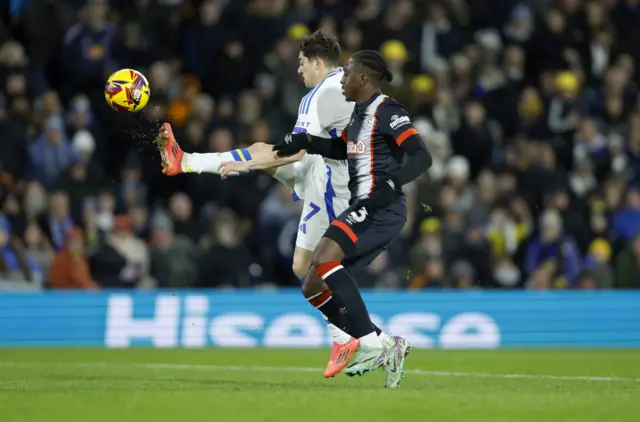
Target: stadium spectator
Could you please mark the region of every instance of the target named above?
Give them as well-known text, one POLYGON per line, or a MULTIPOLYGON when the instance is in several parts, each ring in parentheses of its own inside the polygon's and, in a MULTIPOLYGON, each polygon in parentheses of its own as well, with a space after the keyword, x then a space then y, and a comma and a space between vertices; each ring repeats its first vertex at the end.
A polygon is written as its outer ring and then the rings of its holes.
POLYGON ((125 265, 121 271, 120 278, 123 286, 143 287, 153 285, 153 281, 149 279, 150 269, 150 260, 148 248, 145 242, 135 236, 132 231, 132 225, 130 217, 126 215, 120 215, 115 218, 113 232, 108 236, 106 240, 110 247, 122 257, 125 259, 125 265))
POLYGON ((65 87, 68 93, 81 92, 88 90, 93 93, 95 89, 91 86, 102 86, 110 68, 114 70, 114 65, 119 58, 118 54, 123 51, 118 28, 108 20, 109 6, 107 0, 91 0, 86 3, 81 12, 82 20, 69 28, 62 43, 62 61, 65 78, 65 87))
POLYGON ((41 228, 55 249, 60 251, 65 245, 66 234, 74 227, 74 222, 70 214, 70 210, 69 197, 67 193, 63 191, 56 191, 51 194, 49 198, 48 213, 41 215, 38 221, 41 228))
POLYGON ((626 197, 626 206, 616 213, 613 218, 612 227, 613 235, 618 237, 627 242, 632 240, 640 231, 640 187, 634 186, 628 189, 626 197))
POLYGON ((57 116, 51 116, 45 122, 43 126, 43 135, 30 145, 29 150, 29 157, 31 166, 30 177, 34 180, 42 184, 48 189, 53 188, 55 183, 59 177, 70 164, 75 161, 76 155, 64 132, 64 127, 61 119, 57 116))
POLYGON ((50 243, 43 234, 39 226, 34 223, 29 223, 26 228, 24 233, 25 255, 34 262, 39 271, 38 270, 37 276, 39 277, 33 280, 41 287, 47 280, 51 262, 55 255, 53 248, 50 243))
POLYGON ((531 276, 538 280, 536 274, 540 268, 544 267, 543 272, 545 276, 539 276, 547 282, 547 272, 551 272, 553 276, 553 287, 558 288, 575 287, 574 283, 581 270, 581 262, 579 252, 573 239, 562 234, 563 227, 560 215, 556 211, 548 210, 540 218, 540 235, 528 244, 525 261, 525 271, 531 276))
POLYGON ((250 269, 253 263, 252 255, 243 242, 240 224, 236 216, 230 210, 221 210, 216 213, 212 226, 210 234, 203 237, 200 242, 203 252, 200 260, 199 269, 200 287, 250 287, 251 283, 250 269))
POLYGON ((631 288, 636 289, 640 288, 640 234, 637 234, 630 244, 620 253, 616 260, 615 267, 615 272, 616 278, 615 283, 617 288, 631 288))
POLYGON ((171 217, 159 211, 153 218, 151 224, 151 275, 157 282, 157 287, 164 288, 188 288, 195 287, 198 280, 198 262, 200 258, 201 251, 188 237, 176 234, 171 217))
POLYGON ((53 260, 49 272, 48 287, 55 289, 76 289, 95 290, 99 287, 92 277, 85 254, 82 230, 76 227, 73 227, 66 233, 64 247, 57 254, 53 260))

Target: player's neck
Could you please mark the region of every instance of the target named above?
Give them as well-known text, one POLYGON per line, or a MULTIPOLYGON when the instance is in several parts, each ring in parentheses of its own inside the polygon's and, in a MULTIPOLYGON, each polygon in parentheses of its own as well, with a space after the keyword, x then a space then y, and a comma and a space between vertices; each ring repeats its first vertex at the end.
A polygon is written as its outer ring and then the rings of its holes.
POLYGON ((326 67, 318 74, 319 78, 318 83, 319 83, 323 80, 332 72, 338 69, 338 67, 326 67))
POLYGON ((355 96, 355 101, 357 105, 362 104, 370 102, 373 97, 379 95, 381 91, 372 89, 365 89, 367 90, 363 90, 360 94, 355 96))

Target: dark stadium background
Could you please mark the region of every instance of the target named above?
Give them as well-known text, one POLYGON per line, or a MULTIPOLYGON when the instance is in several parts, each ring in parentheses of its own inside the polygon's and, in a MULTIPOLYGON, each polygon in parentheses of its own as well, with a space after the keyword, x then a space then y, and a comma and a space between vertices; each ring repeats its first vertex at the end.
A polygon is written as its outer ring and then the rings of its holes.
POLYGON ((184 150, 195 152, 222 151, 259 142, 273 142, 293 127, 299 100, 306 92, 296 77, 298 39, 319 27, 337 33, 346 58, 359 49, 380 49, 393 69, 394 83, 384 91, 405 104, 434 155, 434 168, 406 189, 410 205, 408 224, 397 242, 357 279, 362 287, 427 289, 432 288, 600 289, 640 287, 640 115, 637 85, 640 80, 640 2, 636 0, 579 1, 453 0, 434 1, 390 0, 216 0, 200 1, 160 0, 96 1, 11 0, 0 24, 0 157, 2 205, 0 212, 0 287, 13 289, 197 287, 297 285, 289 268, 300 209, 287 190, 261 172, 222 182, 215 174, 165 178, 151 142, 160 123, 170 121, 184 150), (145 111, 136 115, 117 114, 107 107, 102 90, 109 73, 121 68, 136 68, 150 79, 152 97, 145 111), (86 245, 86 260, 60 263, 73 266, 77 276, 71 281, 49 270, 54 255, 65 248, 64 235, 77 226, 86 245))

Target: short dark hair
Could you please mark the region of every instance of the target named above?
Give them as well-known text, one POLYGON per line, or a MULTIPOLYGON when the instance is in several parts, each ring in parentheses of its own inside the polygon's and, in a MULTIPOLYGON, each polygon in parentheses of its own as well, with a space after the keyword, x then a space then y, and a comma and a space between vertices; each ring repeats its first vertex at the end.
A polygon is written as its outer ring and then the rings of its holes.
POLYGON ((307 59, 321 58, 330 65, 337 65, 339 62, 341 54, 341 50, 340 45, 336 36, 321 29, 311 34, 306 36, 300 41, 300 50, 307 59))
POLYGON ((352 57, 352 59, 361 70, 368 75, 374 84, 378 84, 386 80, 390 83, 393 79, 393 75, 389 69, 386 61, 380 53, 374 50, 362 50, 355 53, 352 57))

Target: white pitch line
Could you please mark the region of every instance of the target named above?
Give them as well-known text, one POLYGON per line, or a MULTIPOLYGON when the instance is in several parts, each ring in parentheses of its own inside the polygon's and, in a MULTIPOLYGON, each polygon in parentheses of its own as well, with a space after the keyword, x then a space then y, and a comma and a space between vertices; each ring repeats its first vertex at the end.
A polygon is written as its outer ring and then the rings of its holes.
MULTIPOLYGON (((116 367, 150 369, 196 370, 252 372, 277 372, 300 373, 320 373, 322 369, 311 367, 269 366, 239 366, 184 364, 158 363, 124 363, 92 362, 47 363, 43 362, 18 362, 0 361, 0 366, 11 367, 46 366, 96 367, 116 367)), ((404 374, 426 376, 492 378, 507 379, 526 379, 572 381, 619 382, 640 382, 640 378, 622 377, 587 376, 569 376, 555 375, 482 373, 476 372, 432 371, 416 369, 407 369, 404 374)))

